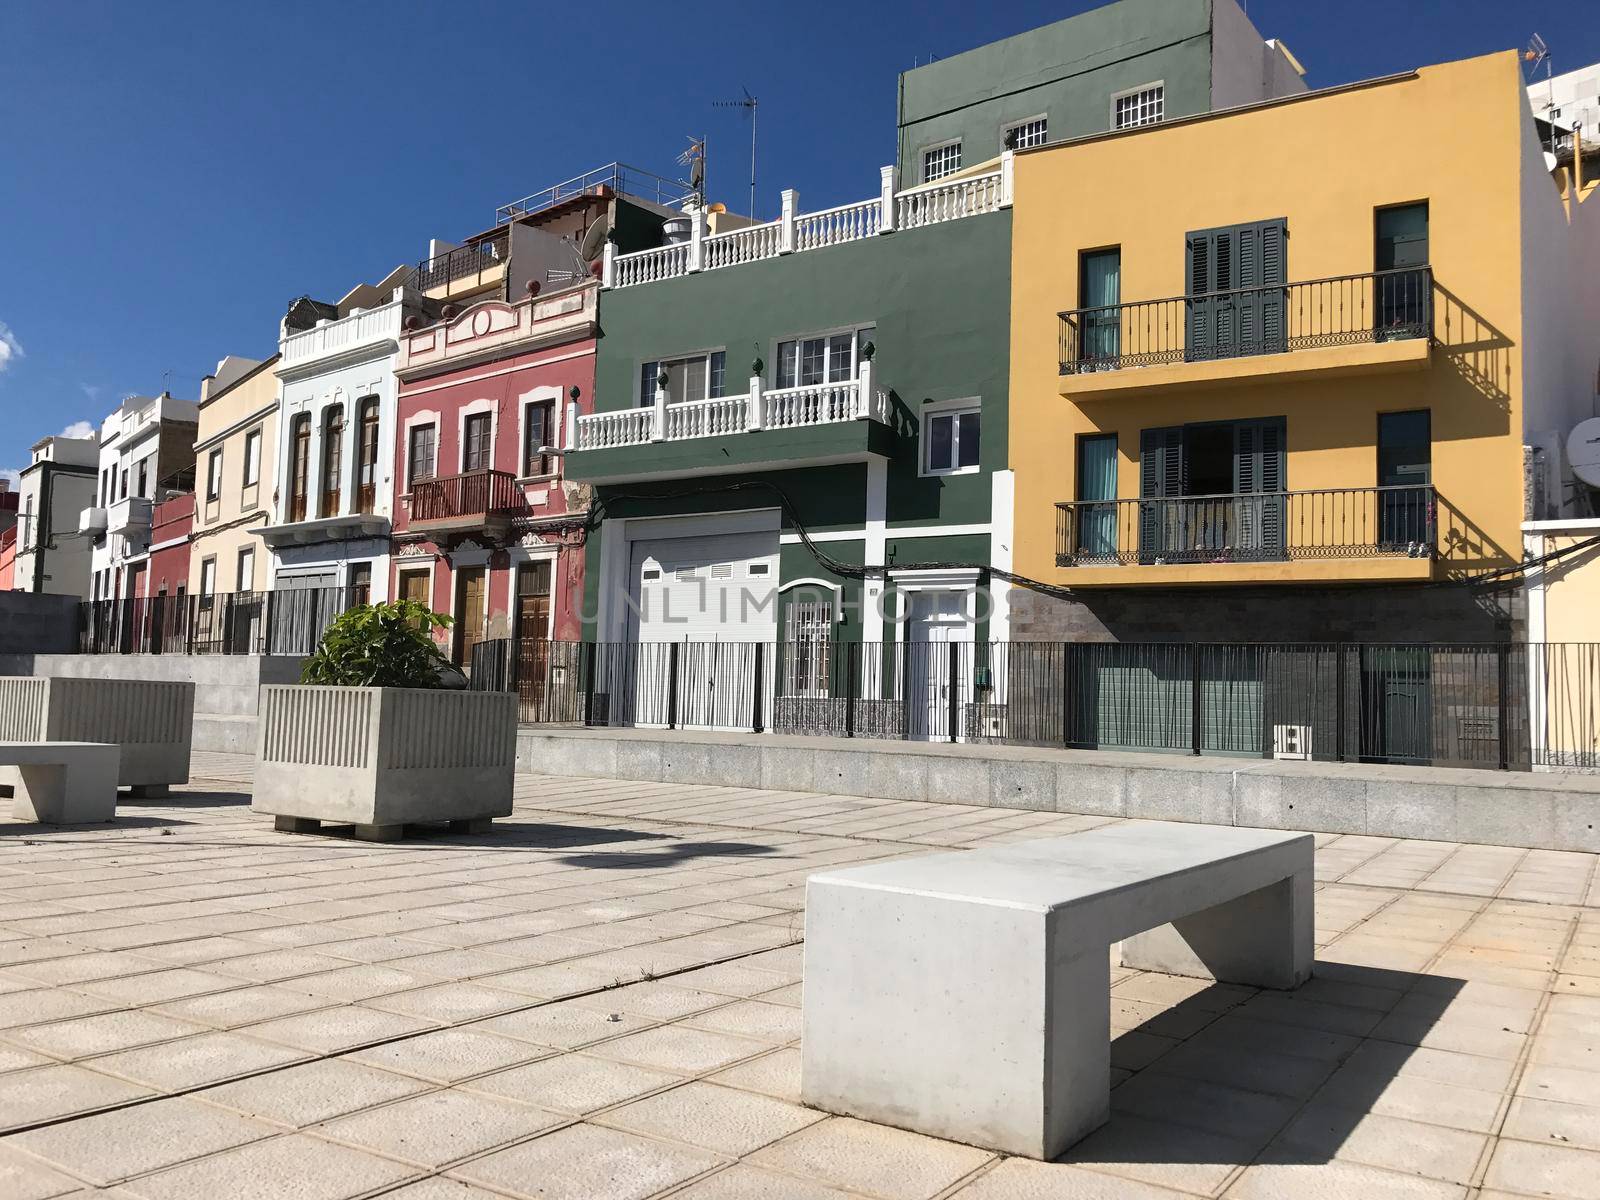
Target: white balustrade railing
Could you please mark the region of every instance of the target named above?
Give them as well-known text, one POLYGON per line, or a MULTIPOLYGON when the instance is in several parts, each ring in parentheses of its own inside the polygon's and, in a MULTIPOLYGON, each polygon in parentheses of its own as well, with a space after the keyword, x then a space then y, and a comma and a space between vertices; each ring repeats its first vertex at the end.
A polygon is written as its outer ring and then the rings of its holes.
POLYGON ((704 269, 708 270, 750 262, 777 256, 779 252, 782 223, 774 221, 741 228, 706 238, 704 242, 704 269))
POLYGON ((896 192, 893 167, 884 167, 879 197, 806 214, 796 213, 797 197, 791 190, 783 193, 783 215, 777 220, 705 237, 703 213, 689 213, 694 226, 690 241, 619 255, 610 244, 606 249, 603 280, 606 288, 619 288, 851 242, 898 230, 918 228, 955 219, 995 212, 1011 204, 1011 160, 1007 151, 999 171, 942 181, 896 192))
POLYGON ((878 198, 798 216, 795 221, 795 249, 800 251, 823 247, 872 237, 879 232, 882 216, 882 204, 878 198))
POLYGON ((747 428, 747 401, 745 396, 737 396, 665 405, 665 440, 674 441, 726 435, 742 432, 747 428))
POLYGON ((896 226, 901 229, 917 228, 955 219, 998 211, 1002 206, 1002 175, 997 173, 945 181, 899 192, 896 198, 896 226))
POLYGON ((382 340, 398 340, 403 316, 403 300, 393 300, 382 305, 335 320, 324 322, 309 330, 293 333, 281 340, 281 360, 286 364, 301 362, 382 340))
POLYGON ((606 449, 649 443, 652 439, 654 409, 649 407, 595 413, 579 417, 576 428, 577 435, 575 449, 580 450, 606 449))
POLYGON ((844 382, 801 386, 774 390, 763 394, 763 428, 772 429, 797 428, 851 420, 864 413, 858 412, 859 382, 852 380, 844 382))

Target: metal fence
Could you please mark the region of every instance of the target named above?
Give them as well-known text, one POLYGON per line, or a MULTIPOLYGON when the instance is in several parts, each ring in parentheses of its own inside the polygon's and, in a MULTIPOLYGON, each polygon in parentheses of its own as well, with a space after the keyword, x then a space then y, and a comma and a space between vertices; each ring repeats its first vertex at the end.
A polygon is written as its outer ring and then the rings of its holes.
POLYGON ((840 737, 948 741, 1507 769, 1600 769, 1600 644, 1330 644, 1003 642, 592 643, 502 640, 482 642, 474 649, 472 687, 518 691, 524 723, 741 730, 840 737))
POLYGON ((303 656, 312 654, 329 624, 361 599, 351 588, 329 587, 89 601, 81 604, 79 647, 81 653, 162 654, 261 654, 303 656))

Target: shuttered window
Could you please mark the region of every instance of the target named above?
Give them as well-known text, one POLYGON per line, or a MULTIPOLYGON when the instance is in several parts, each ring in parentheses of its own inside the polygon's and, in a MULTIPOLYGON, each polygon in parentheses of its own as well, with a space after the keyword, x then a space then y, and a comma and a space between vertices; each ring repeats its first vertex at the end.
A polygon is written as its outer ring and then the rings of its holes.
POLYGON ((1279 219, 1191 232, 1186 235, 1187 327, 1186 360, 1193 361, 1286 351, 1287 347, 1286 310, 1286 219, 1279 219))
POLYGON ((1282 416, 1245 421, 1153 428, 1141 431, 1140 496, 1151 503, 1140 505, 1140 562, 1198 562, 1281 557, 1284 540, 1286 477, 1286 422, 1282 416), (1221 491, 1231 478, 1231 494, 1221 491))
POLYGON ((463 471, 474 471, 487 469, 491 465, 492 415, 488 413, 470 414, 466 419, 464 428, 463 471))

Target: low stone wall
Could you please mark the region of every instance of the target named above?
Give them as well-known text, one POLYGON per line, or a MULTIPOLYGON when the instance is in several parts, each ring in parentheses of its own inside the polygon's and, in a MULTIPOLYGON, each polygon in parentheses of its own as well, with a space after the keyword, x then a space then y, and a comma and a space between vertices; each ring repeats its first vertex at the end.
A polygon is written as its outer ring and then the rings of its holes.
POLYGON ((0 675, 34 675, 44 677, 95 679, 135 679, 193 683, 194 691, 193 750, 254 754, 256 749, 258 695, 261 685, 297 682, 303 658, 289 656, 16 654, 0 656, 0 675))
POLYGON ((80 598, 75 596, 31 593, 16 591, 0 591, 0 656, 42 653, 70 654, 77 648, 80 598))
POLYGON ((1600 777, 1554 772, 1529 773, 1113 752, 734 734, 550 727, 519 730, 518 768, 521 772, 769 789, 1295 830, 1479 843, 1555 850, 1600 852, 1600 777))

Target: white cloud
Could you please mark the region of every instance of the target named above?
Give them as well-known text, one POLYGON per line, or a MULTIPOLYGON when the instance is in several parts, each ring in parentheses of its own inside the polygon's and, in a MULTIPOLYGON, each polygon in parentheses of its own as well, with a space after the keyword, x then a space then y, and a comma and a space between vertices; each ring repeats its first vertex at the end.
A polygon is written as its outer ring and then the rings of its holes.
POLYGON ((90 422, 86 420, 79 420, 68 425, 58 436, 71 439, 85 439, 96 436, 96 427, 90 422))
POLYGON ((15 336, 4 322, 0 322, 0 372, 4 371, 12 362, 24 356, 22 348, 15 336))
POLYGON ((101 386, 84 383, 79 384, 81 389, 91 402, 98 403, 99 398, 103 390, 101 386))
POLYGON ((14 490, 20 486, 20 470, 16 469, 0 468, 0 479, 8 480, 14 490))

